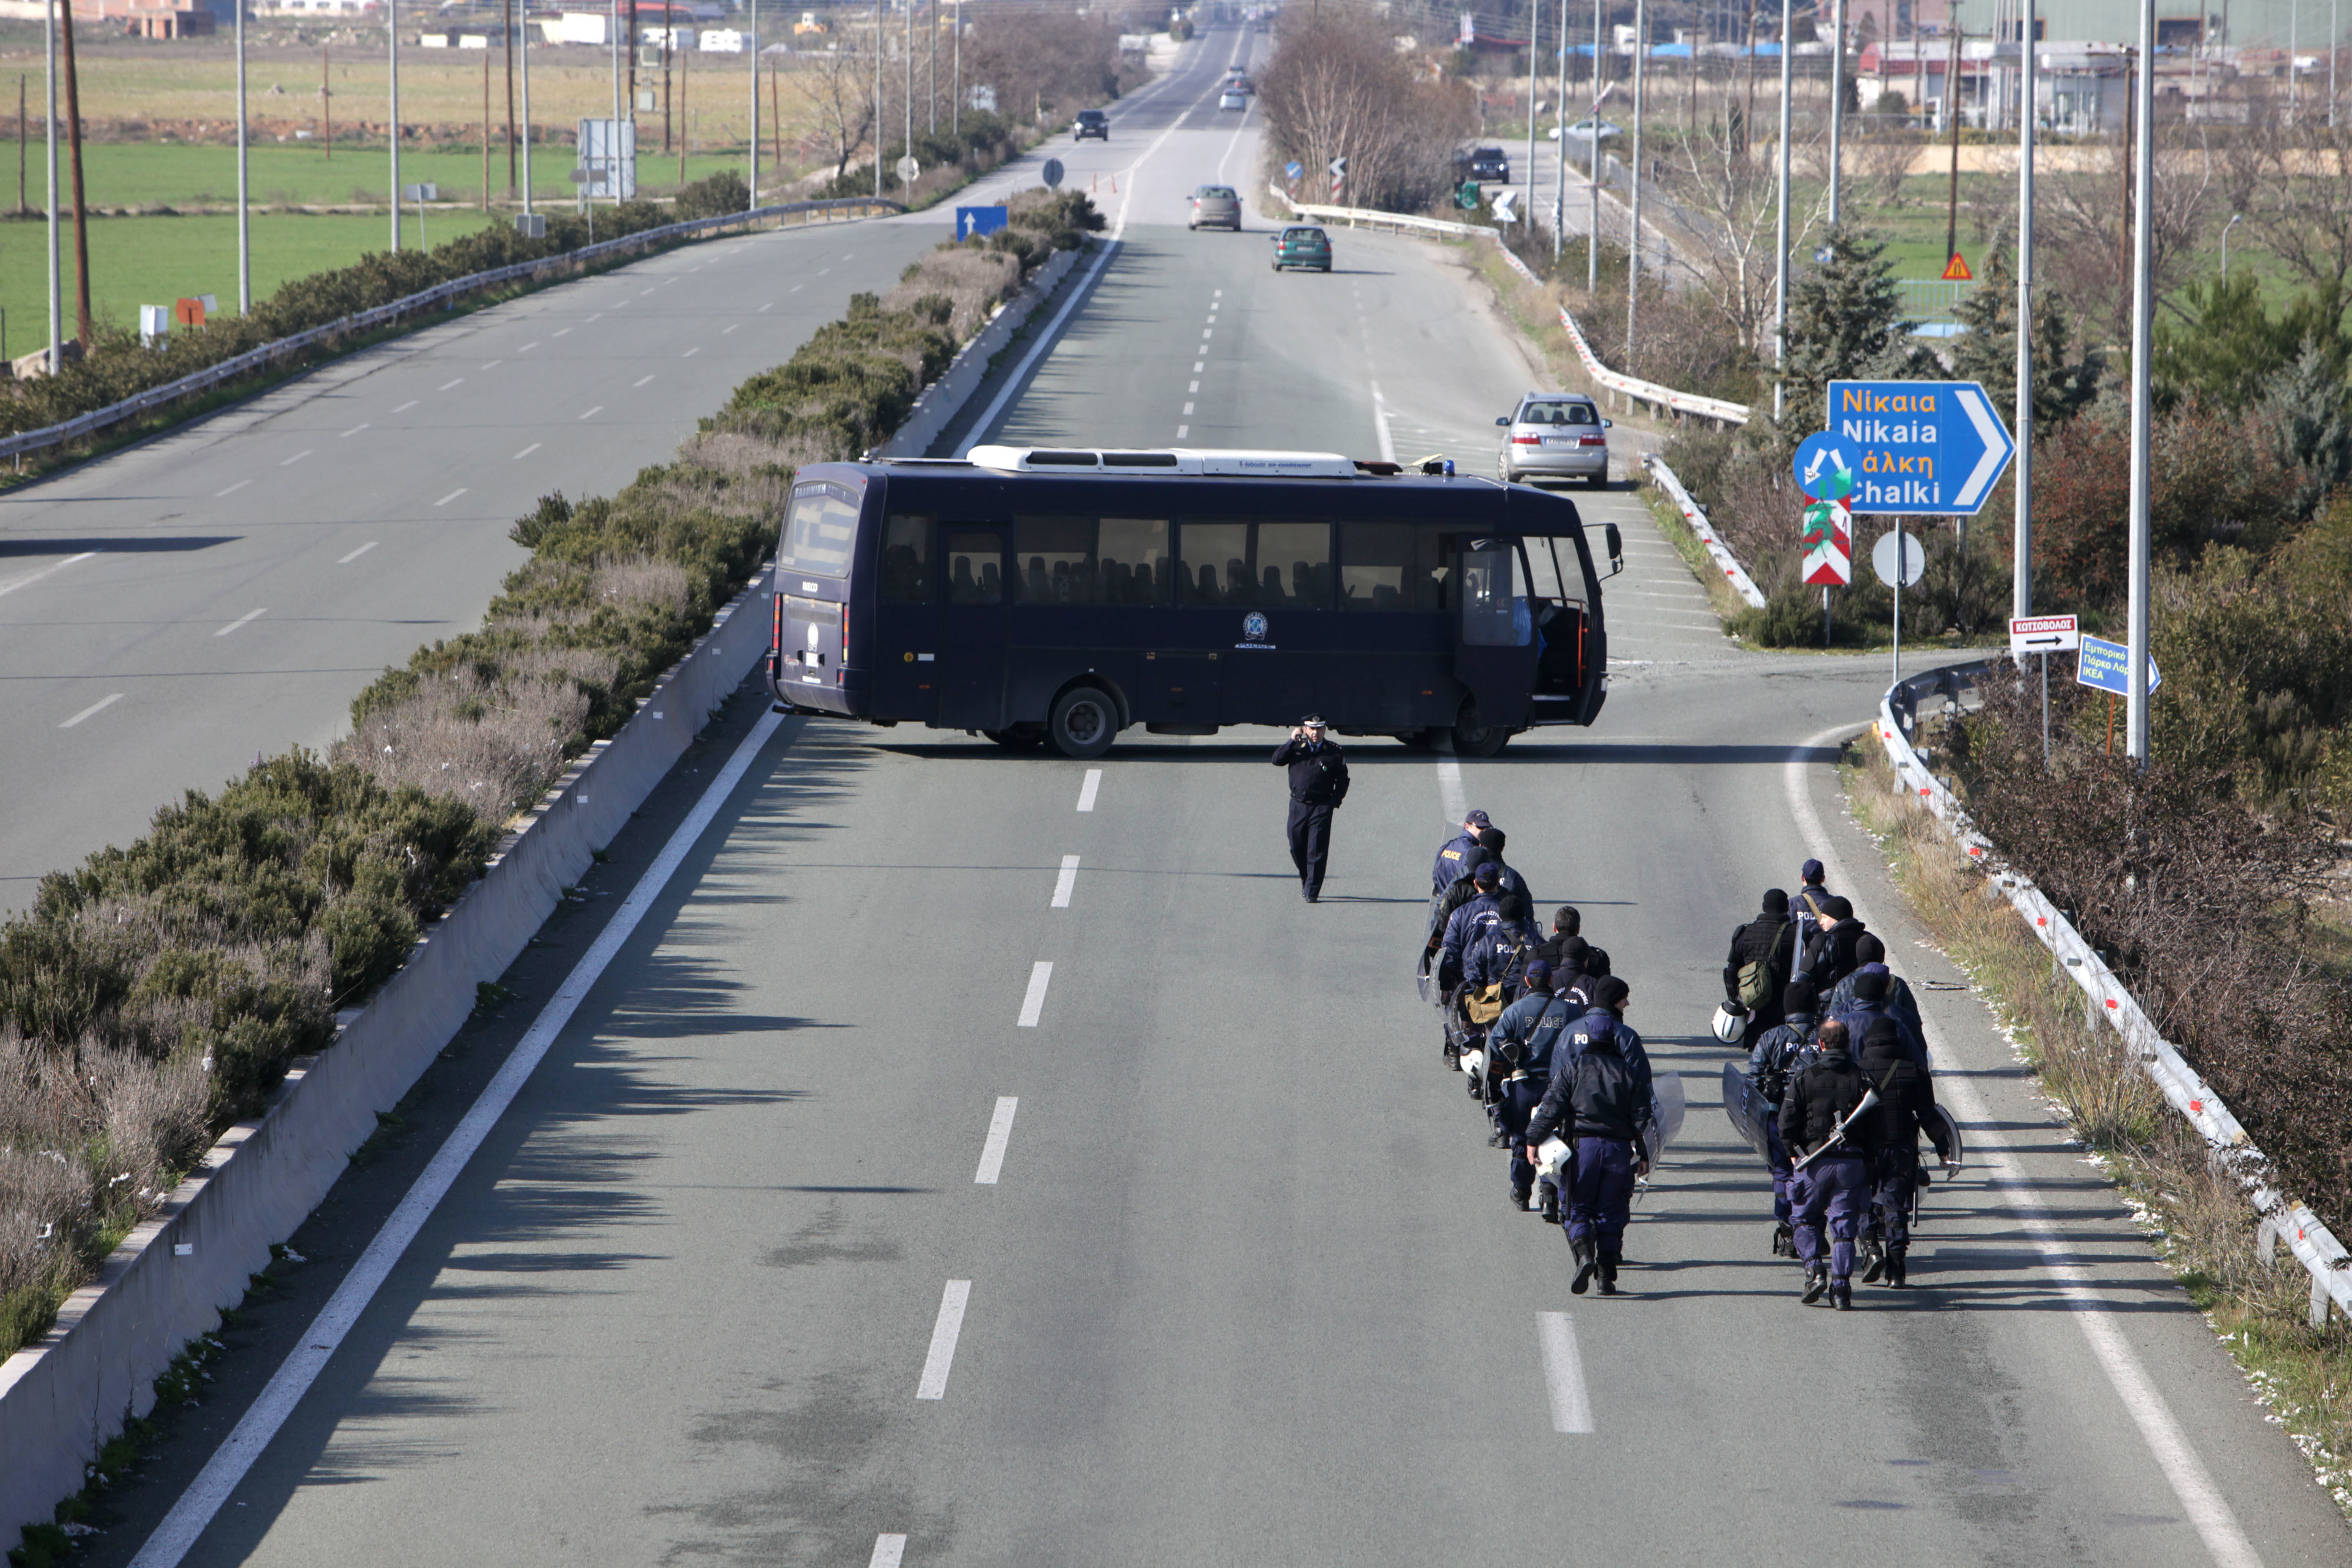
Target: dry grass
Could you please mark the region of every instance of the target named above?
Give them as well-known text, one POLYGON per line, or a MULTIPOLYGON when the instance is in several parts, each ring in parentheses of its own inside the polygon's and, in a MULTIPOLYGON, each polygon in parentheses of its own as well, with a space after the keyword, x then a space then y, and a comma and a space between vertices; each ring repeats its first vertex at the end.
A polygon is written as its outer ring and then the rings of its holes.
POLYGON ((961 246, 940 250, 910 267, 908 276, 883 298, 882 308, 887 311, 908 308, 919 297, 940 294, 950 299, 953 308, 948 327, 959 343, 967 341, 983 327, 995 306, 1017 289, 1021 279, 1018 261, 1009 253, 961 246))
POLYGON ((1957 851, 1943 828, 1897 783, 1880 747, 1865 740, 1848 755, 1847 790, 1857 817, 1878 836, 1915 913, 1992 1005, 2021 1059, 2035 1072, 2043 1093, 2125 1192, 2159 1250, 2308 1458, 2339 1505, 2352 1516, 2352 1325, 2336 1314, 2319 1331, 2306 1323, 2309 1276, 2284 1253, 2273 1268, 2255 1255, 2256 1218, 2236 1179, 2214 1168, 2203 1140, 2127 1058, 2114 1030, 2088 1015, 2083 996, 2011 907, 1957 851))
MULTIPOLYGON (((469 666, 426 677, 409 699, 372 712, 352 736, 336 746, 335 758, 358 762, 392 788, 412 783, 432 793, 464 799, 494 821, 532 803, 563 766, 565 740, 577 732, 591 706, 580 681, 598 670, 608 684, 619 662, 610 654, 546 649, 543 645, 515 656, 499 679, 489 679, 469 666)), ((669 568, 678 577, 677 596, 683 598, 683 573, 669 568)))

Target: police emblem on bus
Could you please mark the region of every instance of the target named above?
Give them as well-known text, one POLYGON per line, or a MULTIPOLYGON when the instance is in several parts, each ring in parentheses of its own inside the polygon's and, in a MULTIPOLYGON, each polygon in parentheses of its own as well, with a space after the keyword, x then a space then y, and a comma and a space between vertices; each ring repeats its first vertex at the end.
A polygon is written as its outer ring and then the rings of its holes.
POLYGON ((1244 635, 1246 641, 1252 643, 1264 643, 1268 633, 1268 619, 1261 612, 1253 611, 1244 617, 1243 623, 1244 635))

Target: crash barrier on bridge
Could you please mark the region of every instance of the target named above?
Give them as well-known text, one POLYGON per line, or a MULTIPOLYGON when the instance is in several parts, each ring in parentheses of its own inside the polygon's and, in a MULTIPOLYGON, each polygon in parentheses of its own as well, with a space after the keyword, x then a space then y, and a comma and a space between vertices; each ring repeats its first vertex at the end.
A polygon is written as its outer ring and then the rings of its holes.
POLYGON ((1963 851, 1988 875, 2085 996, 2087 1010, 2104 1017, 2161 1093, 2202 1135, 2217 1165, 2237 1178, 2261 1218, 2255 1248, 2263 1262, 2274 1263, 2276 1244, 2284 1243, 2312 1277, 2308 1312, 2312 1327, 2325 1326, 2331 1301, 2352 1318, 2352 1256, 2307 1207, 2291 1202, 2272 1185, 2269 1163, 2216 1092, 2157 1030, 2126 986, 2074 925, 2029 879, 2001 865, 1996 848, 1985 838, 1914 744, 1920 704, 1939 696, 1957 716, 1969 689, 1997 663, 1983 660, 1917 675, 1888 689, 1882 701, 1876 729, 1896 773, 1963 851))
POLYGON ((184 398, 238 379, 288 355, 336 338, 367 332, 409 315, 475 292, 673 240, 688 239, 793 214, 906 211, 899 203, 863 197, 793 203, 668 225, 525 262, 472 274, 268 343, 198 371, 53 425, 0 439, 0 459, 64 444, 184 398))
POLYGON ((1641 462, 1663 490, 1723 573, 1729 585, 1751 608, 1763 609, 1768 601, 1738 560, 1708 521, 1704 511, 1690 496, 1668 465, 1655 453, 1643 453, 1641 462))
POLYGON ((1047 299, 1085 253, 1084 249, 1057 252, 958 354, 940 378, 919 394, 907 419, 892 435, 865 455, 870 458, 922 457, 958 415, 992 371, 992 360, 1025 324, 1037 307, 1047 299))
POLYGON ((482 874, 418 942, 404 966, 362 1006, 341 1016, 331 1049, 295 1063, 260 1116, 229 1128, 152 1218, 136 1228, 107 1260, 97 1280, 71 1295, 48 1333, 0 1365, 0 1550, 85 1485, 87 1466, 130 1416, 153 1406, 152 1384, 190 1340, 212 1330, 271 1260, 270 1246, 292 1234, 343 1172, 351 1157, 462 1026, 478 1002, 477 987, 503 974, 575 883, 769 649, 772 626, 763 610, 772 568, 764 568, 717 617, 712 627, 664 677, 616 736, 593 744, 499 846, 482 874))

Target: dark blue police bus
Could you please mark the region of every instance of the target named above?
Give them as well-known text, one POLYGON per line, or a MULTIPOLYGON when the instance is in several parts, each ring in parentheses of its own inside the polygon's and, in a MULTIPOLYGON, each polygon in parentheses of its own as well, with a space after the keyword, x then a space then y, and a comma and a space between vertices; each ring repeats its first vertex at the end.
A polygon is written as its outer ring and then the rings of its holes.
MULTIPOLYGON (((1073 758, 1100 756, 1121 729, 1199 737, 1230 725, 1288 726, 1314 709, 1341 734, 1382 734, 1488 757, 1526 728, 1593 722, 1608 686, 1600 582, 1575 505, 1536 489, 1320 454, 980 446, 967 459, 819 464, 798 471, 781 533, 769 680, 778 704, 793 711, 977 732, 1010 747, 1050 746, 1073 758)), ((1604 531, 1608 559, 1622 567, 1615 526, 1604 531)))

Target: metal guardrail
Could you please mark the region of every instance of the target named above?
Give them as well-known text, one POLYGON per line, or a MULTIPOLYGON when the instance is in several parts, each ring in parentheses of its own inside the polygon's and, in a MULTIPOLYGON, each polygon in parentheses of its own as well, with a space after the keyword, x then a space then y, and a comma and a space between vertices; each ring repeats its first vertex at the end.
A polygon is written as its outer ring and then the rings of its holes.
POLYGON ((2194 1125, 2220 1162, 2241 1182, 2261 1219, 2256 1243, 2258 1258, 2270 1264, 2282 1242, 2312 1276, 2308 1314, 2313 1327, 2325 1326, 2330 1301, 2352 1318, 2352 1256, 2307 1207, 2291 1202, 2273 1185, 2269 1163, 2214 1090, 2158 1032, 2125 985, 2074 925, 2029 879, 2003 866, 1993 845, 1978 831, 1944 780, 1937 779, 1911 742, 1920 701, 1939 695, 1957 708, 1966 689, 1993 667, 1991 662, 1977 662, 1915 676, 1890 688, 1882 700, 1876 730, 1897 773, 1972 861, 1983 866, 2032 932, 2084 992, 2089 1010, 2105 1018, 2170 1104, 2194 1125))
POLYGON ((656 227, 615 239, 449 280, 425 290, 257 347, 214 365, 56 424, 0 439, 0 459, 60 445, 159 407, 234 380, 282 357, 332 338, 366 331, 436 304, 540 273, 656 244, 803 213, 861 210, 906 211, 900 203, 861 197, 786 204, 656 227))
POLYGON ((1297 214, 1329 222, 1344 223, 1349 226, 1393 231, 1439 234, 1451 237, 1498 237, 1495 230, 1486 226, 1364 209, 1297 203, 1277 186, 1269 185, 1270 191, 1297 214))
POLYGON ((1644 453, 1641 460, 1722 571, 1732 588, 1751 608, 1763 609, 1767 600, 1726 543, 1712 528, 1703 509, 1696 503, 1668 465, 1656 453, 1644 453))

